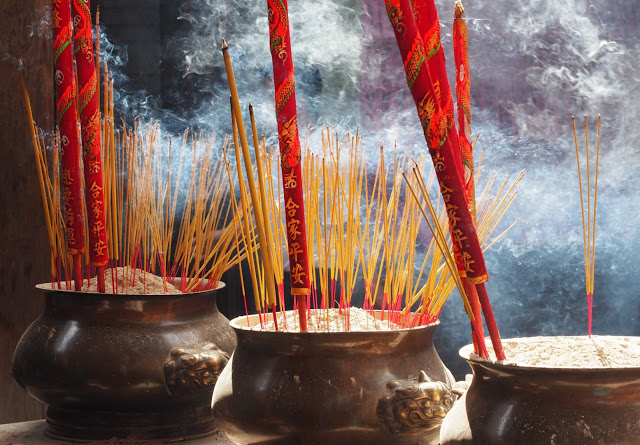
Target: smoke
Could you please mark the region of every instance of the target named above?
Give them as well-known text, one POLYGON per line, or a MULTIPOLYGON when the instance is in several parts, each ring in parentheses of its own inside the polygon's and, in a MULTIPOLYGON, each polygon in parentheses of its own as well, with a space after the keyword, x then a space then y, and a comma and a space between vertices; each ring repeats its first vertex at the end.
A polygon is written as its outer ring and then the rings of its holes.
MULTIPOLYGON (((594 333, 640 335, 638 304, 639 271, 635 253, 640 249, 638 197, 635 185, 639 165, 636 143, 640 136, 638 101, 640 97, 640 28, 634 21, 633 6, 620 6, 621 2, 574 0, 466 0, 465 6, 469 28, 473 131, 480 134, 477 152, 484 148, 484 171, 495 171, 500 178, 527 169, 518 197, 505 219, 505 226, 520 216, 519 224, 486 255, 490 278, 487 286, 503 337, 587 333, 580 203, 571 116, 576 115, 580 145, 584 151, 583 115, 589 116, 591 155, 595 150, 596 117, 602 114, 602 134, 597 217, 594 313, 594 333)), ((320 0, 289 2, 293 56, 296 72, 300 128, 309 127, 311 147, 316 144, 324 121, 338 131, 359 129, 365 138, 363 146, 377 159, 379 143, 409 155, 426 150, 417 115, 404 79, 400 57, 382 2, 320 0)), ((220 135, 230 132, 228 90, 220 47, 222 37, 228 42, 243 106, 252 101, 260 131, 272 142, 276 141, 271 60, 265 2, 193 0, 178 7, 176 32, 164 42, 163 69, 175 69, 177 81, 165 88, 162 100, 138 91, 126 91, 117 100, 127 116, 143 115, 160 120, 171 131, 192 127, 212 130, 220 135)), ((447 364, 460 376, 467 366, 456 357, 457 349, 470 341, 470 330, 458 296, 453 294, 442 315, 437 347, 447 364)), ((451 42, 452 2, 437 1, 450 79, 454 79, 451 42)))
MULTIPOLYGON (((485 256, 491 279, 487 285, 502 337, 537 335, 585 335, 587 328, 587 319, 580 201, 571 116, 576 116, 583 169, 585 161, 584 114, 589 118, 591 156, 595 151, 596 116, 602 114, 602 136, 598 194, 593 332, 599 334, 639 335, 640 331, 638 300, 639 269, 633 253, 638 250, 638 195, 634 186, 638 167, 635 143, 639 136, 636 122, 639 78, 635 68, 639 61, 639 30, 629 16, 629 10, 612 1, 601 2, 540 0, 515 2, 476 0, 465 2, 470 38, 470 57, 474 130, 480 132, 480 142, 486 149, 487 167, 509 175, 515 167, 525 168, 527 173, 510 214, 523 218, 507 238, 485 256)), ((452 298, 443 314, 439 350, 448 358, 460 345, 458 330, 469 323, 461 316, 459 299, 452 298)), ((469 368, 451 360, 451 366, 459 375, 469 368)))
POLYGON ((28 30, 27 37, 36 37, 48 39, 52 39, 51 14, 51 6, 45 6, 37 9, 34 15, 39 18, 27 26, 28 30))

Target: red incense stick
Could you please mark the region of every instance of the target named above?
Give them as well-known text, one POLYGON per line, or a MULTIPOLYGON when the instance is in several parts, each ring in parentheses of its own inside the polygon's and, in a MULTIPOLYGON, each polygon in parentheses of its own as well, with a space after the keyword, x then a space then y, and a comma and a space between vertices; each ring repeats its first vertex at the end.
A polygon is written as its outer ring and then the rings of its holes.
POLYGON ((267 0, 268 8, 270 43, 272 58, 275 92, 275 104, 279 138, 286 218, 288 249, 290 264, 291 293, 296 296, 301 331, 307 331, 306 311, 307 309, 306 296, 310 294, 310 285, 303 194, 303 180, 300 161, 301 151, 298 130, 295 94, 295 78, 290 38, 287 0, 267 0))
POLYGON ((467 191, 470 209, 473 219, 476 215, 475 202, 474 167, 471 139, 472 135, 471 121, 470 92, 471 87, 468 52, 468 31, 466 23, 463 17, 464 9, 461 2, 457 1, 455 5, 455 15, 453 27, 453 39, 454 57, 456 72, 456 87, 458 134, 464 172, 465 187, 467 191))
MULTIPOLYGON (((417 27, 410 0, 385 0, 388 16, 393 27, 399 49, 404 62, 407 83, 414 99, 444 200, 449 220, 449 227, 462 271, 471 285, 485 282, 488 278, 484 259, 468 204, 462 172, 458 138, 454 121, 453 107, 442 108, 442 83, 434 83, 427 65, 427 54, 417 27)), ((495 319, 492 323, 487 323, 488 329, 495 328, 495 319)), ((492 311, 487 310, 484 317, 492 317, 492 311)), ((498 338, 497 329, 494 333, 498 338)))
POLYGON ((100 129, 101 121, 98 106, 97 94, 98 76, 96 70, 93 47, 92 26, 90 12, 89 0, 73 0, 74 26, 74 51, 78 76, 79 90, 78 96, 82 138, 85 184, 85 196, 87 208, 87 217, 89 232, 89 252, 91 263, 95 266, 99 292, 105 293, 104 269, 108 261, 102 167, 101 154, 100 129))
MULTIPOLYGON (((447 76, 445 55, 441 40, 441 27, 435 3, 429 0, 419 0, 412 3, 415 21, 424 46, 426 64, 438 96, 440 106, 446 116, 453 115, 453 100, 449 81, 447 76)), ((457 132, 455 123, 453 119, 447 126, 447 138, 453 141, 453 149, 456 149, 456 138, 462 156, 453 156, 456 167, 461 174, 472 220, 475 224, 475 202, 473 178, 473 161, 468 140, 457 132)), ((457 266, 462 280, 468 288, 467 296, 476 319, 481 320, 481 305, 474 285, 468 282, 459 249, 454 244, 454 250, 457 266)), ((481 354, 484 339, 475 338, 476 334, 483 335, 482 323, 480 321, 472 332, 474 336, 474 342, 480 347, 475 350, 481 354)), ((461 40, 458 34, 458 39, 454 38, 454 56, 461 57, 462 53, 466 54, 467 47, 461 40)), ((458 112, 460 116, 460 97, 458 89, 460 79, 456 75, 456 94, 458 101, 458 112)), ((454 26, 454 36, 462 28, 459 23, 454 26)), ((456 69, 458 70, 458 59, 456 59, 456 69)), ((465 86, 469 86, 468 81, 465 86)))
POLYGON ((52 0, 53 34, 56 92, 57 100, 57 124, 60 134, 61 159, 62 169, 61 176, 64 211, 65 235, 68 253, 73 257, 73 274, 76 292, 82 290, 82 255, 84 251, 84 228, 81 186, 81 179, 79 169, 79 145, 76 115, 76 88, 73 65, 73 54, 71 13, 69 3, 65 1, 52 0))

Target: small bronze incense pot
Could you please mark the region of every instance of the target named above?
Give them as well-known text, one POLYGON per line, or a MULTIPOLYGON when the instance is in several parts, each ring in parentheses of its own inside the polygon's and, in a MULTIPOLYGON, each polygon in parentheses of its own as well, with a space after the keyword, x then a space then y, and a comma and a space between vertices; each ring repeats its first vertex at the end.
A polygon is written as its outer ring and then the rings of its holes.
MULTIPOLYGON (((511 445, 534 444, 578 444, 583 445, 608 444, 640 444, 640 362, 637 367, 599 368, 562 368, 523 366, 499 363, 472 357, 472 344, 461 349, 460 354, 472 367, 474 376, 469 389, 455 405, 444 420, 441 431, 441 445, 482 444, 500 444, 511 445)), ((527 341, 527 338, 504 340, 510 342, 527 341)))
MULTIPOLYGON (((216 432, 210 412, 210 402, 213 388, 237 341, 226 317, 217 310, 216 290, 184 294, 138 295, 88 293, 52 290, 48 284, 38 286, 45 294, 45 310, 24 333, 16 349, 13 362, 13 374, 17 382, 32 396, 48 406, 45 433, 50 437, 73 441, 118 438, 132 438, 144 440, 179 440, 205 436, 216 432)), ((219 282, 218 290, 225 285, 219 282)))
POLYGON ((231 323, 237 334, 238 345, 214 390, 212 403, 214 419, 230 440, 238 444, 373 444, 378 445, 437 444, 442 420, 453 404, 456 396, 452 392, 453 378, 440 359, 433 345, 433 335, 438 323, 411 329, 401 329, 389 331, 347 332, 280 332, 252 330, 246 327, 258 324, 257 316, 235 318, 231 323))

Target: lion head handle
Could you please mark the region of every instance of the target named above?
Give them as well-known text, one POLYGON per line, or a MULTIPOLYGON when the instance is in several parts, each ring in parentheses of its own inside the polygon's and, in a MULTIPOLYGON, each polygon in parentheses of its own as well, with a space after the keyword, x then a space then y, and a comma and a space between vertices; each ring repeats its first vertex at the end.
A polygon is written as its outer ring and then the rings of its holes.
POLYGON ((451 389, 450 385, 437 381, 432 381, 425 372, 421 371, 417 381, 407 380, 392 380, 387 383, 388 395, 381 397, 378 402, 377 411, 378 416, 394 434, 420 434, 433 429, 439 427, 443 419, 452 406, 457 397, 451 389))
POLYGON ((208 343, 198 348, 186 348, 178 347, 173 349, 170 354, 171 358, 164 366, 165 380, 168 391, 172 394, 183 392, 212 391, 219 375, 229 360, 229 354, 221 350, 214 343, 208 343))

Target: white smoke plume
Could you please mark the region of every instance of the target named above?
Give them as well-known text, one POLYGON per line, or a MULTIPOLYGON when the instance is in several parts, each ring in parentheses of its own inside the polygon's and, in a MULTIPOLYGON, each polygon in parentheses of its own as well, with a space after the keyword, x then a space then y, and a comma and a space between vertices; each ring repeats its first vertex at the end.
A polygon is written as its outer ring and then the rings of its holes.
MULTIPOLYGON (((598 200, 594 324, 594 333, 640 335, 640 307, 637 303, 640 274, 636 253, 640 250, 637 180, 639 163, 637 144, 640 134, 637 103, 640 98, 640 28, 627 8, 615 0, 466 0, 465 4, 470 40, 473 128, 480 135, 479 148, 485 148, 484 171, 496 171, 502 176, 528 170, 506 222, 522 217, 516 228, 487 255, 490 278, 488 287, 502 336, 586 333, 586 307, 580 207, 571 116, 577 116, 580 142, 584 149, 582 116, 589 115, 592 155, 595 150, 596 117, 602 114, 602 138, 598 200)), ((354 130, 358 125, 365 137, 365 149, 377 154, 378 141, 409 154, 427 149, 404 77, 401 60, 381 2, 323 0, 289 1, 300 126, 310 126, 312 144, 323 122, 331 123, 336 130, 354 130)), ((159 108, 155 117, 179 125, 212 129, 220 135, 229 132, 228 91, 220 47, 222 37, 229 43, 242 102, 252 101, 261 131, 274 143, 276 139, 266 2, 192 0, 179 9, 178 19, 183 26, 164 47, 195 99, 190 107, 171 113, 159 108)), ((454 363, 456 348, 470 341, 469 328, 456 295, 445 308, 439 339, 439 352, 454 363)), ((451 37, 453 2, 438 0, 438 7, 451 80, 453 76, 451 37)), ((153 98, 134 92, 121 95, 121 106, 133 113, 130 99, 141 100, 145 107, 156 107, 153 98)), ((144 107, 134 107, 141 114, 144 107)))

